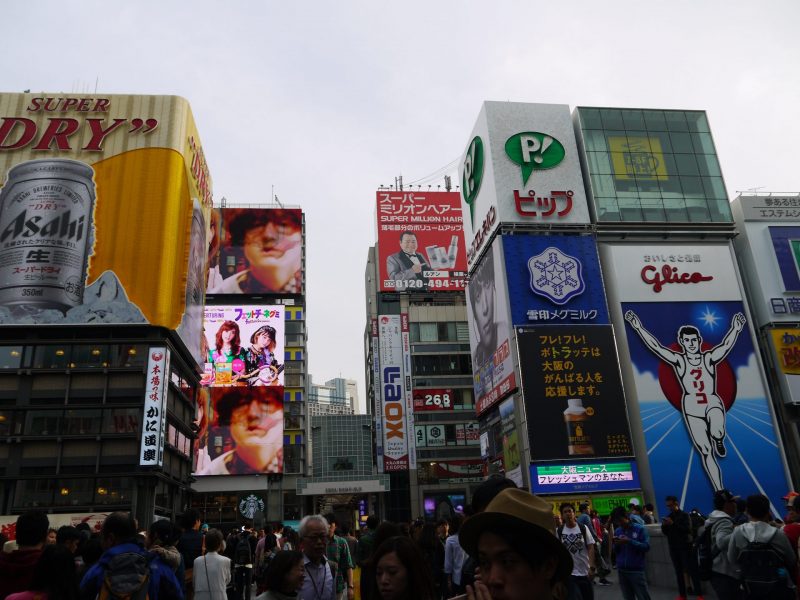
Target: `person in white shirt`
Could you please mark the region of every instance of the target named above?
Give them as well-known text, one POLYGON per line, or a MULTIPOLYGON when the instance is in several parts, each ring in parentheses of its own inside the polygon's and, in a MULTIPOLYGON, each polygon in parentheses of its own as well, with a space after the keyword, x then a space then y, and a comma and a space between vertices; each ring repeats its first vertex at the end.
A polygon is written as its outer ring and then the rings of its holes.
POLYGON ((223 534, 218 529, 210 529, 205 536, 206 553, 196 558, 193 564, 193 576, 194 596, 195 600, 226 600, 226 588, 231 580, 231 559, 218 553, 218 551, 224 550, 223 534))
POLYGON ((592 578, 595 572, 595 541, 591 531, 583 523, 578 523, 574 506, 570 503, 561 503, 560 510, 563 523, 557 530, 557 536, 561 542, 565 546, 572 556, 573 564, 571 575, 573 581, 580 590, 583 600, 593 600, 592 578))
POLYGON ((450 519, 450 535, 445 542, 445 551, 444 572, 447 578, 448 598, 457 595, 464 594, 464 587, 461 579, 463 566, 468 556, 459 543, 459 532, 463 519, 463 515, 457 514, 450 519))

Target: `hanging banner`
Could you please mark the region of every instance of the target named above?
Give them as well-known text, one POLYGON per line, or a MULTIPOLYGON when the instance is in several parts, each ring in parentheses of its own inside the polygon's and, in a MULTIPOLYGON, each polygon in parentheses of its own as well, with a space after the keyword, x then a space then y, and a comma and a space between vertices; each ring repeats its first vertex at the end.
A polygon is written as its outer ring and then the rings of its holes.
POLYGON ((404 377, 404 360, 401 315, 379 315, 378 320, 380 377, 376 383, 380 386, 382 406, 379 414, 382 420, 383 437, 384 471, 389 472, 409 469, 409 456, 408 437, 410 432, 407 427, 405 382, 404 377))

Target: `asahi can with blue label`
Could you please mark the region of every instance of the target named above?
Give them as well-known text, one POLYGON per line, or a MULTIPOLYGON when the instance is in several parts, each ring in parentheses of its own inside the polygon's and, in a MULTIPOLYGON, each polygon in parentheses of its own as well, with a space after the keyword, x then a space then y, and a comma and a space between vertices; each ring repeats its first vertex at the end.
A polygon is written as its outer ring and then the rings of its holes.
POLYGON ((94 171, 91 166, 78 161, 63 159, 42 159, 20 163, 9 170, 6 183, 0 192, 0 305, 19 310, 34 312, 38 310, 55 309, 65 312, 71 308, 82 304, 89 256, 93 237, 93 213, 95 201, 94 171))

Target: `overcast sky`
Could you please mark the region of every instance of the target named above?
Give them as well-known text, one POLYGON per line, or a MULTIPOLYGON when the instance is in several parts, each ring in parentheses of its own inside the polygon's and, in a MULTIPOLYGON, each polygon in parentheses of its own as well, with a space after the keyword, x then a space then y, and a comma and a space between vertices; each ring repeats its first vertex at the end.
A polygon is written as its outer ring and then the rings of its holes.
POLYGON ((364 396, 363 335, 366 317, 363 278, 368 247, 375 242, 375 189, 402 174, 406 182, 419 180, 460 158, 484 99, 585 105, 707 110, 730 198, 739 190, 800 192, 800 35, 800 4, 796 1, 612 1, 528 2, 451 0, 273 2, 205 1, 50 2, 7 0, 3 3, 2 91, 91 92, 180 95, 190 100, 214 183, 214 197, 237 203, 268 203, 272 188, 284 204, 302 206, 307 220, 307 310, 309 370, 318 383, 335 376, 358 379, 362 406, 364 396))

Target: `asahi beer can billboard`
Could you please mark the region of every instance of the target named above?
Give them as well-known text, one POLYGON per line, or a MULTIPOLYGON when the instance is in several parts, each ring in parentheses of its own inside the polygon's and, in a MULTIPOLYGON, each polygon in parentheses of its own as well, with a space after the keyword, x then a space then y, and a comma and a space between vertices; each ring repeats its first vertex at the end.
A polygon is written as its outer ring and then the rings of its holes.
POLYGON ((188 102, 176 96, 105 95, 100 97, 23 94, 0 94, 0 176, 4 184, 0 193, 0 325, 41 324, 147 323, 174 329, 200 362, 208 221, 212 200, 211 181, 188 102))

